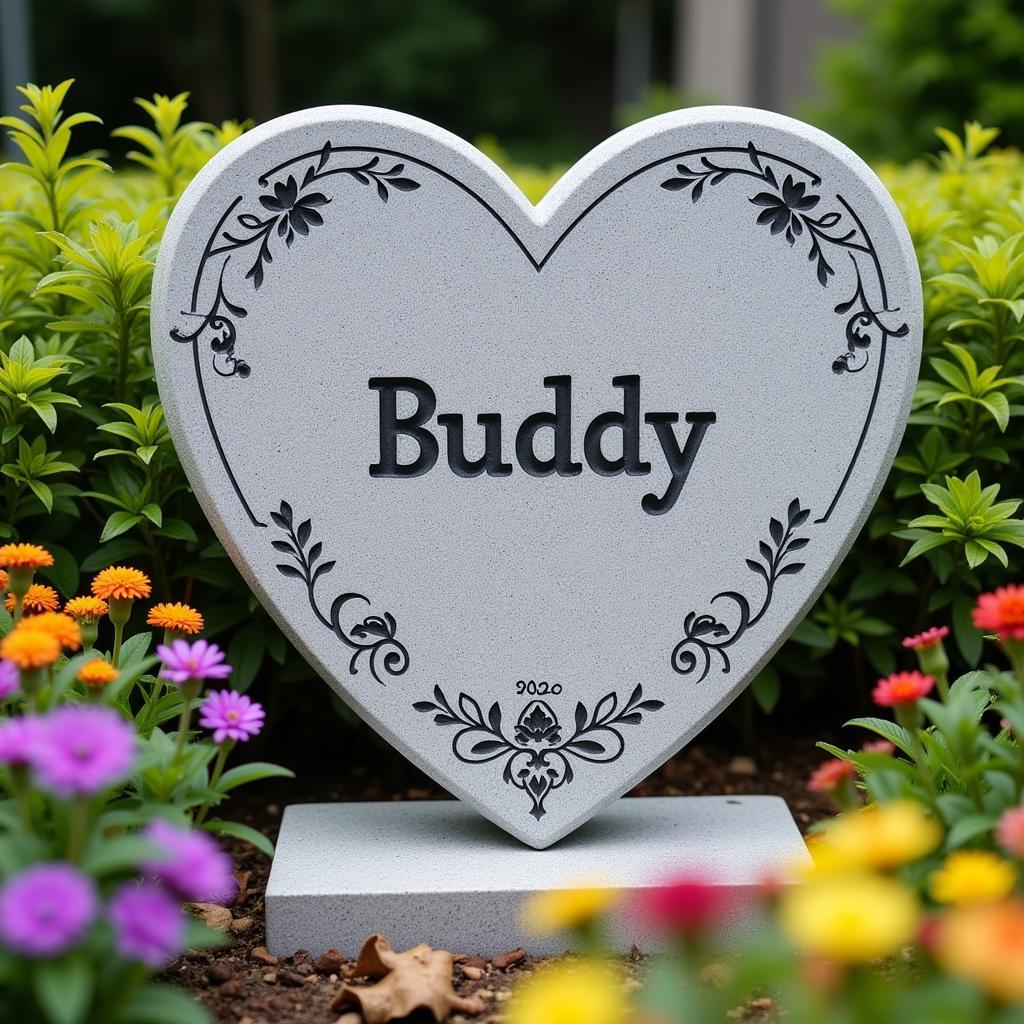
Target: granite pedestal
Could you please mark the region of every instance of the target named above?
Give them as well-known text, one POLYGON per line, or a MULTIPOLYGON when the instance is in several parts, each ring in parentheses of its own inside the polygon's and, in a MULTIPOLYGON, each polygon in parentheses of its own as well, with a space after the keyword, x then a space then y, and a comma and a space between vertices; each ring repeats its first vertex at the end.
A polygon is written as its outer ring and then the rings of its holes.
MULTIPOLYGON (((437 948, 489 956, 521 946, 538 955, 564 951, 565 936, 539 939, 520 931, 521 904, 536 892, 592 884, 630 891, 658 884, 675 873, 702 873, 738 894, 755 887, 768 876, 783 876, 808 858, 803 839, 783 799, 772 796, 624 798, 553 847, 541 850, 527 848, 459 801, 296 805, 286 808, 266 896, 267 936, 270 951, 284 956, 301 947, 316 955, 333 946, 352 957, 371 933, 383 933, 397 950, 425 942, 437 948)), ((649 949, 653 938, 625 911, 615 923, 615 942, 627 951, 632 943, 649 949)))

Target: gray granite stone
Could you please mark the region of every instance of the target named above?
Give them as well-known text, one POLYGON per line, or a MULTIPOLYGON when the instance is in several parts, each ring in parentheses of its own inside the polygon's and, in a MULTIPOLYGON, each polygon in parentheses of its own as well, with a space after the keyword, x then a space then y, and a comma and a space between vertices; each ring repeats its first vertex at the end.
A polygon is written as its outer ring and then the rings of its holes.
POLYGON ((681 747, 736 697, 806 612, 859 531, 888 470, 905 425, 918 368, 922 317, 918 270, 908 234, 883 186, 861 160, 826 134, 780 115, 729 107, 691 109, 653 119, 614 136, 580 161, 536 208, 472 145, 415 118, 371 107, 325 107, 286 116, 247 133, 204 167, 177 206, 162 244, 154 285, 152 332, 158 382, 177 449, 196 493, 227 551, 284 632, 350 706, 422 769, 524 842, 542 848, 571 832, 681 747))
MULTIPOLYGON (((775 796, 631 798, 616 803, 559 844, 543 851, 525 849, 458 801, 430 802, 294 805, 286 808, 266 896, 268 948, 281 956, 303 947, 315 955, 333 946, 352 957, 370 934, 379 931, 399 950, 422 942, 456 952, 489 956, 521 946, 533 954, 554 954, 567 948, 564 934, 542 938, 523 933, 519 921, 522 904, 533 893, 594 884, 631 893, 683 874, 699 874, 742 898, 771 875, 781 879, 809 860, 804 842, 784 802, 775 796)), ((657 940, 629 909, 628 895, 613 925, 616 945, 627 951, 632 943, 649 950, 657 940)), ((750 924, 739 899, 733 904, 734 928, 750 924)))

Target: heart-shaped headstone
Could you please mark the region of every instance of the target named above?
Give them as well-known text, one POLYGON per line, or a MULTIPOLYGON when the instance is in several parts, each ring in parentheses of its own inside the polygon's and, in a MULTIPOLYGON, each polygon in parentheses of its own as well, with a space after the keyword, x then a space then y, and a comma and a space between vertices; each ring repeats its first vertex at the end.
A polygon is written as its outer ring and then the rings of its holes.
POLYGON ((401 114, 364 107, 326 107, 283 117, 248 133, 208 163, 175 209, 160 253, 154 293, 153 346, 159 384, 177 449, 196 492, 232 559, 291 640, 351 706, 421 768, 526 843, 542 848, 565 835, 654 769, 719 714, 770 657, 820 591, 858 531, 884 479, 905 425, 920 357, 921 293, 913 248, 895 207, 869 168, 835 140, 790 118, 723 106, 664 115, 618 134, 575 165, 537 208, 479 151, 437 127, 401 114))

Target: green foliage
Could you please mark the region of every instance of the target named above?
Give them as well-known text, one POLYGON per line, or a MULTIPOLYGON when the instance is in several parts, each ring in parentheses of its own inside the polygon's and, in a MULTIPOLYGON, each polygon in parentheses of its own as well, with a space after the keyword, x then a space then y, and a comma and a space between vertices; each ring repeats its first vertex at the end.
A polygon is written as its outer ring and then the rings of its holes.
POLYGON ((808 119, 840 137, 859 152, 869 156, 908 160, 930 145, 935 125, 955 125, 971 118, 1002 126, 1012 144, 1024 143, 1024 91, 1020 77, 1020 54, 1024 48, 1024 23, 1017 0, 927 0, 832 0, 832 6, 855 23, 858 33, 848 44, 827 48, 820 68, 828 99, 804 110, 808 119))
MULTIPOLYGON (((111 133, 134 147, 126 155, 139 169, 112 174, 98 158, 73 158, 76 128, 99 121, 91 115, 64 115, 71 82, 52 88, 25 87, 24 116, 2 119, 27 160, 0 168, 0 365, 0 536, 38 541, 67 552, 70 571, 52 578, 66 599, 78 580, 77 562, 89 571, 129 560, 152 575, 158 600, 188 600, 202 609, 214 635, 242 623, 260 638, 243 659, 235 640, 232 653, 245 686, 255 678, 266 651, 283 663, 288 648, 274 625, 253 602, 222 548, 217 544, 190 491, 170 441, 155 386, 149 347, 149 302, 155 253, 174 201, 191 178, 216 151, 243 131, 246 125, 228 121, 219 126, 186 119, 187 94, 137 101, 152 126, 126 126, 111 133)), ((293 676, 311 675, 296 659, 293 676)))

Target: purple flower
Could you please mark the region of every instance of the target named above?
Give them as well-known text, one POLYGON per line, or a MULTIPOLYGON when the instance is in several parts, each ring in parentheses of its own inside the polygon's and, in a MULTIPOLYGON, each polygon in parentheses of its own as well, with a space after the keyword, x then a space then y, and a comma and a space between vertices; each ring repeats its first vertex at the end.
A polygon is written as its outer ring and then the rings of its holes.
POLYGON ((15 664, 8 660, 0 660, 0 700, 5 700, 18 691, 20 684, 19 672, 15 664))
POLYGON ((236 691, 226 690, 209 692, 200 707, 200 725, 214 731, 213 739, 217 743, 223 743, 225 739, 245 741, 259 733, 262 728, 265 713, 261 704, 251 701, 249 697, 236 691))
POLYGON ((146 874, 161 881, 184 900, 217 903, 226 905, 231 902, 237 891, 230 860, 213 839, 206 833, 179 828, 166 821, 156 819, 144 829, 144 837, 164 851, 163 855, 144 864, 146 874))
POLYGON ((224 679, 233 671, 232 667, 224 662, 224 654, 216 644, 212 644, 204 639, 199 639, 191 643, 183 639, 176 639, 169 645, 159 644, 155 651, 163 663, 163 677, 179 685, 191 682, 200 682, 211 679, 224 679))
POLYGON ((35 749, 38 744, 41 732, 41 721, 37 716, 27 715, 6 719, 0 723, 0 762, 12 766, 23 766, 32 762, 35 749))
POLYGON ((53 956, 80 942, 96 915, 97 901, 92 882, 67 863, 42 863, 29 868, 9 878, 0 890, 0 940, 11 949, 34 956, 53 956))
POLYGON ((124 779, 130 773, 136 752, 136 739, 133 727, 114 710, 106 707, 83 705, 66 705, 55 710, 39 720, 39 737, 33 751, 33 764, 39 785, 62 797, 95 793, 124 779))
POLYGON ((177 901, 156 883, 133 883, 122 884, 113 894, 108 905, 108 916, 114 930, 114 945, 123 958, 142 962, 155 969, 162 967, 183 950, 185 943, 185 918, 177 901))

